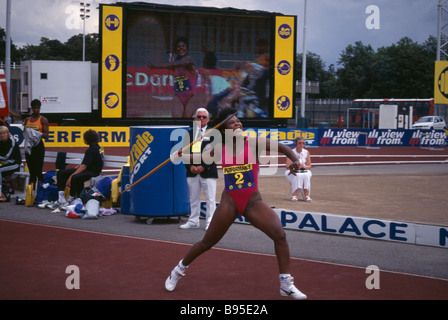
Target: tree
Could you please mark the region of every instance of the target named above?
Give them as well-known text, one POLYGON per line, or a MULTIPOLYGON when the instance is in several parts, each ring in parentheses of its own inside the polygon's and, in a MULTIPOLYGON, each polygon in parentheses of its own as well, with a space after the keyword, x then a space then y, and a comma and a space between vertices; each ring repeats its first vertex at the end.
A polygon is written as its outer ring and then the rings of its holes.
POLYGON ((5 61, 5 57, 6 43, 6 33, 4 29, 2 28, 0 28, 0 61, 5 61))
MULTIPOLYGON (((320 84, 320 93, 316 95, 313 95, 313 97, 325 97, 329 94, 328 90, 329 88, 324 84, 331 82, 335 76, 332 72, 334 66, 331 67, 329 71, 325 71, 325 63, 320 56, 312 52, 307 52, 306 57, 306 81, 318 81, 320 84)), ((303 55, 301 54, 297 56, 295 72, 295 78, 301 80, 302 78, 302 65, 303 55)))
MULTIPOLYGON (((0 27, 0 61, 5 61, 6 57, 6 30, 0 27)), ((11 39, 11 62, 18 62, 21 60, 21 56, 20 51, 13 42, 11 39)))
POLYGON ((354 98, 362 98, 370 94, 373 89, 372 86, 375 75, 375 71, 372 66, 373 66, 375 59, 373 48, 369 45, 365 46, 361 41, 357 41, 354 45, 348 45, 341 55, 337 63, 343 66, 336 72, 341 90, 339 93, 340 97, 353 99, 354 98))
POLYGON ((378 49, 378 57, 377 68, 379 71, 381 81, 377 83, 378 93, 382 95, 389 94, 389 97, 402 98, 423 98, 432 96, 432 92, 435 56, 433 56, 432 42, 436 39, 429 38, 425 46, 420 45, 409 38, 405 37, 390 47, 378 49))
MULTIPOLYGON (((94 63, 98 63, 100 59, 99 42, 99 34, 95 33, 85 35, 85 55, 86 61, 91 61, 94 63)), ((67 56, 68 60, 82 60, 82 49, 83 45, 82 44, 83 35, 79 34, 71 37, 65 44, 69 52, 67 56)))
POLYGON ((64 45, 58 40, 51 40, 47 38, 41 37, 39 46, 26 44, 22 49, 23 51, 23 60, 65 60, 66 51, 64 45))
POLYGON ((326 90, 326 93, 336 94, 335 98, 427 98, 433 95, 434 62, 436 57, 436 38, 431 35, 422 46, 408 37, 401 38, 397 43, 387 47, 381 47, 375 52, 370 45, 365 45, 359 41, 343 50, 338 63, 341 67, 336 72, 336 78, 331 79, 323 85, 333 88, 326 90))
MULTIPOLYGON (((15 49, 15 55, 12 54, 13 57, 12 61, 29 60, 57 60, 78 61, 82 60, 82 33, 71 37, 67 42, 62 43, 58 40, 41 37, 39 45, 30 45, 28 44, 19 49, 15 49)), ((92 34, 87 34, 85 39, 86 47, 86 61, 91 61, 94 63, 98 63, 100 59, 99 54, 99 36, 96 32, 92 34)), ((2 30, 4 33, 4 30, 0 28, 0 50, 2 43, 4 44, 4 39, 2 42, 2 30)), ((0 60, 4 60, 4 54, 0 56, 0 60)))

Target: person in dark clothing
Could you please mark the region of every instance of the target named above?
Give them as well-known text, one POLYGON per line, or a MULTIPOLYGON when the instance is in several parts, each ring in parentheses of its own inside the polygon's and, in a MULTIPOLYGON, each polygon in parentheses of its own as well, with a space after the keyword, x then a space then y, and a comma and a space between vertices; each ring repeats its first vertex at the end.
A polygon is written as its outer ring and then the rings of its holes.
POLYGON ((0 126, 0 202, 10 201, 10 195, 3 192, 2 188, 3 176, 9 176, 14 172, 19 171, 22 160, 19 147, 14 138, 11 137, 9 130, 6 126, 0 126))
POLYGON ((24 136, 26 145, 29 143, 30 135, 25 131, 30 130, 34 130, 41 133, 41 137, 37 143, 31 146, 30 152, 28 152, 26 147, 25 157, 30 175, 29 183, 35 183, 38 181, 42 182, 44 178, 42 171, 44 162, 45 154, 45 149, 44 140, 48 138, 49 130, 49 124, 48 119, 40 114, 41 108, 41 103, 39 99, 34 99, 31 103, 32 115, 24 120, 24 136))
POLYGON ((84 134, 84 141, 89 147, 85 152, 81 165, 75 167, 57 171, 57 180, 58 192, 59 194, 57 203, 52 206, 53 209, 59 206, 66 206, 79 196, 84 187, 84 182, 89 180, 91 178, 97 176, 101 173, 104 163, 104 149, 98 144, 99 138, 98 134, 95 130, 89 129, 84 134), (65 198, 64 191, 66 187, 70 187, 70 191, 68 201, 65 198))

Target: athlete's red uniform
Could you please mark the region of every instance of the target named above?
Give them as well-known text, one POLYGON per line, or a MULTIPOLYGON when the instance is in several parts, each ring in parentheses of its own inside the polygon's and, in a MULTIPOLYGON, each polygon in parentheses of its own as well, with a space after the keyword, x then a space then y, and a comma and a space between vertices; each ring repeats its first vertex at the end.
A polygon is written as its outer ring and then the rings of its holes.
POLYGON ((223 144, 222 157, 222 165, 225 182, 225 190, 232 198, 236 204, 238 213, 243 216, 250 197, 258 188, 258 182, 259 164, 254 157, 253 153, 249 145, 248 138, 245 138, 244 149, 240 155, 232 156, 227 153, 226 146, 223 144))

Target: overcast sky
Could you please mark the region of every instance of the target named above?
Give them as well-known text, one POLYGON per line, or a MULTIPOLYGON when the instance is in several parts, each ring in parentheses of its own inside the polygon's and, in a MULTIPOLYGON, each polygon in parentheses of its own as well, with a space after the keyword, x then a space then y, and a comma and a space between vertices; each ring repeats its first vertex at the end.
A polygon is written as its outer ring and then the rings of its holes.
MULTIPOLYGON (((406 36, 417 42, 422 43, 427 40, 430 35, 437 36, 437 5, 440 0, 307 0, 307 17, 306 50, 313 52, 321 56, 327 67, 331 64, 336 64, 342 51, 350 44, 361 41, 366 45, 370 44, 375 49, 395 43, 406 36), (370 11, 373 4, 375 11, 370 11)), ((41 37, 59 40, 63 42, 67 41, 71 36, 82 33, 82 25, 79 16, 79 1, 65 0, 12 0, 12 25, 11 36, 14 43, 20 47, 26 44, 38 45, 41 37)), ((287 0, 277 1, 255 0, 161 0, 159 1, 143 1, 164 4, 204 6, 224 8, 229 7, 251 10, 260 10, 298 16, 297 51, 302 53, 304 0, 287 0)), ((113 3, 117 1, 84 1, 91 3, 91 17, 86 24, 86 33, 98 32, 98 12, 97 8, 99 3, 113 3)), ((6 29, 6 0, 0 0, 0 27, 6 29)), ((123 0, 122 2, 136 2, 123 0)))

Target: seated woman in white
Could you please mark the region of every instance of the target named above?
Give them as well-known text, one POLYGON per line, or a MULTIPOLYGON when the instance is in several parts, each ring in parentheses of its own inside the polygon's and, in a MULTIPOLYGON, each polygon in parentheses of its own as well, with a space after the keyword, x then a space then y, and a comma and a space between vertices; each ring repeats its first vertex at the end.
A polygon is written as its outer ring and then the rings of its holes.
POLYGON ((295 140, 296 146, 293 150, 298 157, 301 163, 300 167, 300 171, 293 175, 289 170, 289 166, 291 165, 291 161, 287 158, 286 163, 286 167, 285 176, 291 185, 292 195, 292 201, 298 201, 298 194, 300 189, 303 189, 304 196, 306 201, 311 202, 310 193, 310 182, 312 174, 310 170, 311 168, 311 163, 310 152, 304 148, 305 142, 304 138, 298 136, 295 140))

